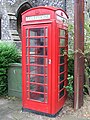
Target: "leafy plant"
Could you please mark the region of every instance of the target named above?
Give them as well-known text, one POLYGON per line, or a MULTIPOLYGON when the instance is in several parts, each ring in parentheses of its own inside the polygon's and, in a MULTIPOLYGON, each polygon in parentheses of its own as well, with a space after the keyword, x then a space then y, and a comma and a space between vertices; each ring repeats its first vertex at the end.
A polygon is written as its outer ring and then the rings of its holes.
POLYGON ((8 88, 7 73, 8 68, 10 63, 20 62, 19 52, 16 47, 15 44, 7 42, 0 42, 0 95, 6 95, 7 93, 8 88))
POLYGON ((69 75, 68 73, 68 84, 65 88, 67 89, 68 95, 69 97, 73 97, 74 90, 73 89, 73 78, 74 80, 73 75, 69 75))
POLYGON ((69 73, 68 78, 68 86, 67 84, 66 88, 68 92, 69 97, 71 95, 72 97, 73 93, 73 84, 74 86, 73 82, 74 70, 74 53, 77 52, 79 52, 84 56, 85 60, 85 75, 84 88, 84 92, 86 95, 86 92, 90 94, 90 27, 89 22, 85 22, 84 31, 84 37, 85 35, 84 40, 84 54, 81 50, 75 51, 74 50, 73 48, 74 44, 74 26, 73 24, 69 24, 69 29, 68 27, 69 35, 69 44, 68 59, 68 75, 69 73))

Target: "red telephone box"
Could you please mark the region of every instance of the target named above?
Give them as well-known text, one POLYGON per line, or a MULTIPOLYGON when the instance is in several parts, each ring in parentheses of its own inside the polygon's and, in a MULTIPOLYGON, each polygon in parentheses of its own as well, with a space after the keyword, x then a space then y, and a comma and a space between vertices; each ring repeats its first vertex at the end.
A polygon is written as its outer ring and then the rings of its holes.
POLYGON ((52 115, 56 115, 56 114, 63 106, 65 102, 67 94, 64 86, 68 85, 67 84, 67 64, 68 44, 68 33, 67 28, 68 30, 67 19, 68 17, 66 13, 60 8, 60 9, 52 7, 49 7, 41 6, 39 7, 33 8, 26 11, 22 14, 22 98, 23 110, 30 110, 44 113, 52 115))

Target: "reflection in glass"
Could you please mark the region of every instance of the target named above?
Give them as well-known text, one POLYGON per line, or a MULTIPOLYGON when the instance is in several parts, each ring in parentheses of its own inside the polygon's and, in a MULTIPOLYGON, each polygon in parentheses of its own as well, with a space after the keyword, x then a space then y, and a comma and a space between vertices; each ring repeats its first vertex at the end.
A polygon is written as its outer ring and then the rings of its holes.
POLYGON ((60 70, 58 71, 63 72, 64 72, 64 65, 60 66, 59 67, 60 70))
POLYGON ((30 48, 30 55, 44 55, 44 47, 40 47, 38 48, 30 48))
POLYGON ((60 82, 59 89, 59 90, 63 89, 64 85, 64 82, 62 82, 61 84, 60 82))
POLYGON ((30 29, 30 36, 45 36, 44 33, 44 28, 34 28, 30 29))
POLYGON ((34 57, 30 57, 30 64, 35 64, 36 62, 36 58, 34 57))
POLYGON ((62 90, 59 94, 59 98, 60 98, 64 96, 64 90, 62 90))
POLYGON ((30 84, 30 89, 31 91, 44 92, 44 86, 40 85, 32 84, 30 84))
POLYGON ((60 54, 63 55, 64 55, 65 49, 64 48, 60 48, 60 54))
POLYGON ((60 46, 65 46, 65 39, 60 39, 60 46))
POLYGON ((30 82, 33 82, 40 83, 44 84, 44 76, 42 76, 30 75, 30 82))
POLYGON ((44 66, 30 66, 30 74, 44 74, 44 66))
POLYGON ((65 38, 65 30, 60 29, 60 36, 64 36, 65 38))
POLYGON ((47 65, 47 58, 41 57, 32 57, 34 56, 30 57, 30 64, 32 64, 43 65, 47 65))
POLYGON ((62 74, 60 74, 60 81, 64 80, 64 73, 62 74))
POLYGON ((30 38, 30 46, 44 46, 44 41, 46 40, 43 38, 30 38))
POLYGON ((30 99, 36 100, 42 102, 44 102, 44 94, 41 94, 30 92, 30 99))
POLYGON ((60 64, 63 64, 64 62, 64 56, 60 56, 60 64))

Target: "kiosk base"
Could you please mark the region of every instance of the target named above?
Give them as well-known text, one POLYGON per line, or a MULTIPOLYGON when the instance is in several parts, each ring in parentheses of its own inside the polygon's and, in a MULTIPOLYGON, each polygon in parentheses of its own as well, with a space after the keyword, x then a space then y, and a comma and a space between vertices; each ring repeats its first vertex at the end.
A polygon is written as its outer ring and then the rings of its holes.
POLYGON ((44 116, 53 117, 57 117, 55 116, 59 115, 59 113, 62 109, 62 108, 55 114, 50 114, 42 112, 40 112, 38 111, 25 108, 22 107, 22 112, 29 112, 33 113, 44 116))

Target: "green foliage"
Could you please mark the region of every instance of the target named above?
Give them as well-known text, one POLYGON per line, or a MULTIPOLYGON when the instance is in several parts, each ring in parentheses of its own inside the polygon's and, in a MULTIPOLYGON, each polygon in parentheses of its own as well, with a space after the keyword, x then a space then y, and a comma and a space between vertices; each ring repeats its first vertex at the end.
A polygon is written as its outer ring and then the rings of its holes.
POLYGON ((89 25, 90 23, 88 22, 86 22, 84 26, 84 54, 81 50, 75 51, 74 50, 73 48, 74 44, 74 26, 73 24, 69 24, 68 30, 69 34, 69 41, 68 45, 69 44, 68 59, 68 86, 67 84, 66 88, 68 92, 68 95, 71 96, 73 96, 73 87, 74 83, 73 80, 74 76, 73 78, 74 74, 74 53, 77 52, 79 52, 84 56, 85 60, 85 77, 84 88, 84 92, 87 92, 89 87, 90 90, 89 85, 87 81, 90 79, 90 25, 89 25))
POLYGON ((10 43, 6 42, 0 42, 0 95, 6 95, 7 93, 8 88, 7 73, 8 68, 10 63, 20 62, 19 52, 16 47, 15 44, 10 43))
POLYGON ((69 48, 68 57, 68 74, 72 76, 74 76, 74 54, 72 50, 71 52, 69 48))
POLYGON ((68 73, 68 84, 65 88, 67 89, 68 95, 69 97, 73 97, 74 90, 73 89, 73 78, 74 80, 73 75, 69 75, 68 73))

